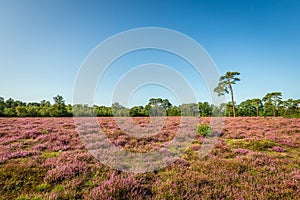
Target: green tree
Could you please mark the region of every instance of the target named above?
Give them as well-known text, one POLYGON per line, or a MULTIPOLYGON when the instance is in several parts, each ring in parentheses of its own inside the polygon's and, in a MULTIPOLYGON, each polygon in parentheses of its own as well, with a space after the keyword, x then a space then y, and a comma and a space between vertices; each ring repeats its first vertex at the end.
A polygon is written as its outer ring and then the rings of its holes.
POLYGON ((129 109, 124 107, 125 106, 120 105, 118 102, 114 102, 112 105, 112 111, 114 116, 118 116, 121 117, 121 116, 126 117, 124 116, 129 116, 129 109))
POLYGON ((199 112, 199 109, 198 104, 194 103, 189 103, 187 104, 183 104, 179 106, 179 107, 181 111, 181 116, 198 116, 199 112))
POLYGON ((0 97, 0 117, 3 116, 4 116, 4 114, 5 102, 3 97, 0 97))
MULTIPOLYGON (((228 104, 221 105, 221 107, 224 106, 223 110, 224 109, 225 109, 225 113, 227 117, 233 117, 234 115, 232 107, 232 103, 230 102, 226 103, 228 104)), ((237 108, 235 108, 236 113, 237 112, 237 108)))
POLYGON ((234 95, 232 85, 236 84, 237 81, 240 81, 240 79, 235 76, 237 76, 241 74, 238 72, 226 72, 226 74, 225 75, 220 77, 218 85, 214 90, 218 95, 219 96, 231 93, 231 99, 233 114, 234 118, 236 116, 235 105, 234 99, 234 95))
POLYGON ((27 108, 27 112, 29 117, 38 117, 39 115, 39 107, 36 105, 28 105, 27 108))
POLYGON ((280 92, 273 92, 271 93, 267 93, 263 98, 262 100, 270 106, 272 107, 273 116, 276 117, 276 114, 278 110, 278 106, 282 103, 282 93, 280 92))
POLYGON ((200 115, 201 117, 205 117, 210 116, 212 115, 212 111, 213 109, 211 105, 207 102, 203 102, 202 104, 202 102, 198 102, 198 104, 200 115))
POLYGON ((39 115, 42 117, 50 117, 50 115, 51 105, 49 101, 43 100, 40 102, 39 113, 39 115))
POLYGON ((67 113, 66 108, 65 101, 62 96, 58 95, 55 97, 53 97, 54 102, 55 102, 52 106, 50 110, 50 116, 55 117, 62 117, 67 116, 67 113))
POLYGON ((72 108, 72 112, 74 116, 79 117, 85 117, 83 116, 89 117, 94 116, 94 108, 90 107, 86 104, 85 105, 79 104, 75 104, 72 108))
POLYGON ((53 98, 53 99, 55 103, 55 104, 60 105, 65 105, 65 101, 62 96, 58 95, 54 97, 53 98))
POLYGON ((261 99, 257 98, 255 98, 251 100, 251 104, 255 107, 256 111, 256 115, 258 118, 259 114, 259 111, 263 106, 261 99))
POLYGON ((113 116, 112 112, 112 108, 111 107, 101 106, 94 106, 94 111, 98 117, 109 117, 113 116))
POLYGON ((300 100, 299 100, 288 99, 284 101, 283 100, 281 105, 282 109, 281 115, 284 116, 297 116, 299 114, 299 110, 300 100))
POLYGON ((212 116, 225 116, 225 112, 227 104, 228 103, 223 103, 219 106, 213 105, 211 105, 212 109, 212 116))
POLYGON ((162 99, 161 105, 163 109, 165 109, 167 117, 169 114, 169 112, 168 114, 170 107, 171 109, 172 105, 169 101, 168 99, 164 99, 163 101, 162 99))
POLYGON ((168 111, 168 116, 180 116, 181 114, 180 108, 177 106, 172 106, 168 111))
POLYGON ((28 115, 27 107, 25 106, 18 105, 16 108, 16 115, 19 117, 27 117, 28 115))
POLYGON ((257 115, 256 108, 253 106, 252 101, 253 100, 248 99, 248 100, 241 102, 238 106, 238 112, 237 110, 238 116, 255 116, 257 115))
POLYGON ((11 108, 6 107, 5 109, 4 107, 4 115, 8 117, 15 117, 16 116, 15 109, 16 108, 9 107, 11 108))
MULTIPOLYGON (((146 106, 145 105, 146 114, 150 116, 166 116, 167 114, 166 109, 163 107, 163 100, 160 98, 151 98, 146 106)), ((166 105, 164 105, 164 106, 168 106, 166 105)))
POLYGON ((129 113, 130 111, 130 116, 134 117, 139 116, 145 116, 145 111, 143 106, 135 106, 131 108, 130 107, 129 113))
POLYGON ((15 103, 14 99, 10 98, 8 99, 7 99, 5 103, 7 108, 15 108, 16 107, 16 103, 15 103))
POLYGON ((263 115, 266 116, 273 116, 274 115, 273 112, 273 106, 271 102, 265 102, 263 106, 263 115))
POLYGON ((74 107, 70 104, 68 104, 67 106, 66 104, 66 109, 67 115, 68 117, 72 117, 73 115, 72 108, 74 107))

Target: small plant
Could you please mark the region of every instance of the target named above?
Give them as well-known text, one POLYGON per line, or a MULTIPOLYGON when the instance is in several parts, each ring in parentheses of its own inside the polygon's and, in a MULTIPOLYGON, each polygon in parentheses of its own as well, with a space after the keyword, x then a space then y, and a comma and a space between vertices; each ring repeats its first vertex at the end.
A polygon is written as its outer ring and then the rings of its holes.
POLYGON ((197 129, 197 133, 203 136, 211 135, 211 129, 209 125, 205 124, 200 124, 197 129))
POLYGON ((26 200, 30 198, 25 197, 27 196, 22 195, 17 198, 15 199, 20 200, 26 200))
POLYGON ((61 185, 55 185, 55 188, 54 186, 53 191, 58 192, 62 192, 64 189, 65 188, 61 185))
POLYGON ((41 184, 37 186, 36 185, 36 190, 40 192, 47 190, 49 187, 50 186, 46 183, 43 183, 41 184))

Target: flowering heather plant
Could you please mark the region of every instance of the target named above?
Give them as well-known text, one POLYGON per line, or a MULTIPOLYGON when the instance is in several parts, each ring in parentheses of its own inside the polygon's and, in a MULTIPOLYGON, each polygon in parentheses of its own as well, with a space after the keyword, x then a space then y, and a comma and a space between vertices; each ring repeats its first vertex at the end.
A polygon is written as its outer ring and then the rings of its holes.
POLYGON ((272 149, 273 151, 280 152, 285 152, 286 150, 286 149, 279 146, 273 146, 272 149))
POLYGON ((22 151, 18 151, 9 153, 4 153, 0 154, 0 163, 3 163, 7 161, 8 160, 16 158, 23 158, 34 154, 36 152, 32 151, 28 151, 20 150, 22 151))
POLYGON ((62 180, 71 178, 75 176, 79 176, 80 174, 85 173, 86 169, 86 163, 78 161, 75 162, 64 165, 61 165, 55 167, 55 168, 48 171, 45 177, 45 181, 50 183, 53 182, 61 181, 62 180))
POLYGON ((118 176, 113 173, 108 180, 104 181, 101 185, 93 189, 89 195, 87 195, 88 200, 89 199, 96 199, 94 200, 102 199, 106 199, 110 200, 115 199, 147 199, 147 189, 134 178, 134 176, 130 175, 126 177, 118 176))
POLYGON ((249 151, 245 149, 239 148, 235 149, 234 148, 234 152, 238 153, 245 154, 249 153, 249 151))
POLYGON ((190 165, 190 163, 186 160, 181 158, 177 158, 171 165, 173 166, 177 166, 185 168, 185 167, 189 167, 190 165))
POLYGON ((194 151, 199 151, 201 149, 202 145, 198 144, 193 144, 190 146, 190 150, 191 149, 194 151))
POLYGON ((42 151, 46 149, 47 149, 47 145, 45 144, 34 144, 36 145, 32 146, 32 149, 38 151, 42 151))

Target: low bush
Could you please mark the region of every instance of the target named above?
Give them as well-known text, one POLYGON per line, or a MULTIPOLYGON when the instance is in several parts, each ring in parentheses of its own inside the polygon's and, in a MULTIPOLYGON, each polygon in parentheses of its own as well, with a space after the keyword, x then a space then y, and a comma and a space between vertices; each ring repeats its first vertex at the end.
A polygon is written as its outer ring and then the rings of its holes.
POLYGON ((212 135, 211 134, 211 129, 209 125, 205 124, 200 124, 197 129, 197 133, 201 135, 202 136, 212 135))

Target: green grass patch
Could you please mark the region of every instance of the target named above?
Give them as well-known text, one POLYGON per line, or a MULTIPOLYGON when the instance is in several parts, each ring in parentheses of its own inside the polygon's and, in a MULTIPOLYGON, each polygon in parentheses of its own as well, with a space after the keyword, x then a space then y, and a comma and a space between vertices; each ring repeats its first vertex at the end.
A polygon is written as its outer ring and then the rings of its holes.
POLYGON ((35 187, 36 190, 40 192, 42 192, 48 189, 49 187, 50 186, 46 183, 43 183, 35 187))
POLYGON ((278 144, 269 140, 258 140, 250 142, 250 149, 255 150, 266 150, 273 147, 274 146, 278 145, 278 144))
POLYGON ((26 163, 8 163, 10 164, 2 165, 0 168, 0 196, 4 199, 15 199, 19 198, 21 199, 25 199, 28 197, 20 195, 20 193, 27 194, 33 193, 37 190, 35 190, 36 185, 39 185, 42 181, 44 177, 46 172, 44 168, 37 168, 26 163))
POLYGON ((48 134, 48 133, 47 129, 43 129, 42 133, 43 131, 43 134, 48 134))
POLYGON ((17 198, 15 199, 18 200, 29 200, 31 198, 26 197, 28 196, 22 195, 17 198))
POLYGON ((52 191, 57 192, 62 192, 64 189, 65 188, 61 185, 56 185, 53 189, 52 191))
POLYGON ((272 141, 264 139, 262 140, 254 140, 236 139, 229 139, 231 140, 227 140, 226 143, 228 145, 235 148, 244 148, 257 151, 264 151, 268 150, 274 146, 280 146, 280 145, 272 141))
POLYGON ((42 157, 45 158, 50 158, 59 156, 62 152, 42 152, 42 157))
POLYGON ((26 195, 22 195, 18 197, 17 196, 16 200, 42 200, 42 197, 38 196, 34 197, 31 197, 26 195))

